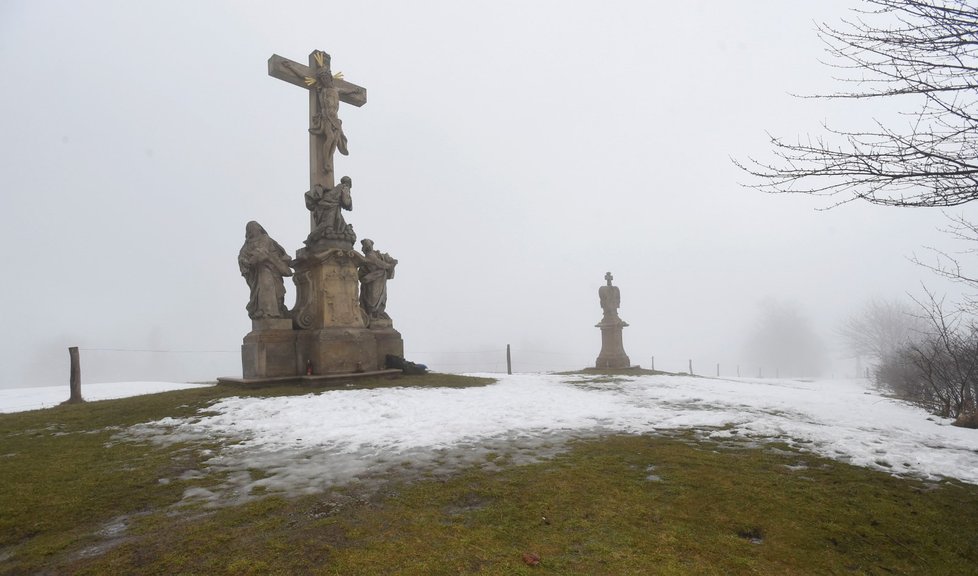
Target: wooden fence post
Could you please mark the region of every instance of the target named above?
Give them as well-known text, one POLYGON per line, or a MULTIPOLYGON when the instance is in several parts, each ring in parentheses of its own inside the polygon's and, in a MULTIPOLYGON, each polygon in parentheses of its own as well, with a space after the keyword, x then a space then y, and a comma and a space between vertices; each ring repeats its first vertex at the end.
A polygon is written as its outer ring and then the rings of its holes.
POLYGON ((507 344, 506 349, 507 372, 508 376, 512 374, 511 353, 510 346, 511 345, 507 344))
POLYGON ((69 347, 70 367, 70 396, 67 403, 78 403, 83 402, 81 391, 80 366, 78 347, 69 347))

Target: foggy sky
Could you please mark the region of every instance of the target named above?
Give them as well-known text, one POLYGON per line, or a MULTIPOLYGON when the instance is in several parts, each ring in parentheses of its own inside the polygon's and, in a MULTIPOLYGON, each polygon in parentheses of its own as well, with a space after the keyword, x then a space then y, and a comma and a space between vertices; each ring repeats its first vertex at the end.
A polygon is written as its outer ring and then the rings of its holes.
POLYGON ((801 196, 769 196, 738 185, 747 179, 729 160, 768 154, 767 133, 791 138, 818 131, 821 121, 849 128, 894 113, 887 105, 805 100, 790 96, 838 90, 814 30, 816 21, 839 22, 854 1, 660 2, 446 2, 176 2, 0 0, 0 106, 5 114, 0 140, 0 237, 6 256, 0 292, 5 326, 0 343, 0 387, 67 383, 67 346, 82 346, 82 380, 203 380, 240 375, 239 345, 251 326, 245 310, 249 292, 235 262, 248 220, 256 220, 293 255, 309 231, 302 195, 308 188, 308 99, 303 89, 267 76, 266 60, 274 53, 303 63, 315 48, 332 54, 333 71, 368 89, 364 107, 340 106, 351 156, 336 156, 336 173, 353 177, 354 211, 345 215, 357 233, 401 261, 389 288, 388 310, 404 339, 406 356, 441 371, 503 370, 508 342, 518 371, 573 369, 593 364, 600 348, 598 289, 609 270, 621 290, 625 349, 634 364, 683 371, 691 358, 703 374, 741 364, 745 341, 765 298, 796 302, 831 346, 834 329, 869 298, 902 298, 925 283, 940 292, 951 288, 907 259, 925 245, 957 249, 941 231, 941 211, 884 208, 855 204, 820 212, 830 202, 801 196))

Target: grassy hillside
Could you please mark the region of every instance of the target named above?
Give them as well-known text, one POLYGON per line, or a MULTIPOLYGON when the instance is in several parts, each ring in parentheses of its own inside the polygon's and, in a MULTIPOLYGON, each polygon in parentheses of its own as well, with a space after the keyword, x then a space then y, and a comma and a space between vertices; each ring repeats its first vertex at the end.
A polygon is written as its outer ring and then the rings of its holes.
MULTIPOLYGON (((186 488, 224 480, 201 464, 214 445, 184 443, 164 447, 118 439, 118 432, 129 425, 170 416, 189 416, 221 396, 309 393, 308 389, 246 391, 205 388, 0 416, 0 574, 908 574, 978 574, 978 487, 951 482, 932 483, 898 478, 773 446, 756 447, 742 442, 715 443, 687 433, 670 436, 614 436, 573 443, 568 451, 548 461, 515 467, 507 455, 489 453, 484 464, 453 473, 391 474, 381 484, 350 485, 317 494, 291 498, 272 496, 241 505, 213 509, 181 502, 186 488)), ((432 374, 426 377, 363 383, 367 385, 483 385, 483 380, 432 374)))

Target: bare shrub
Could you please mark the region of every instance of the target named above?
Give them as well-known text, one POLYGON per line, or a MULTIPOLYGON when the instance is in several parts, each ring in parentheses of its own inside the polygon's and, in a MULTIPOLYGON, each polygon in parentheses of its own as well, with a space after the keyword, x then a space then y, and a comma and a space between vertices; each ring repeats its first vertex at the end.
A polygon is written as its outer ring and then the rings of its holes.
POLYGON ((959 419, 965 425, 976 417, 975 399, 978 395, 978 319, 961 311, 950 313, 945 310, 943 303, 928 292, 928 300, 919 303, 929 327, 927 333, 918 340, 906 345, 884 359, 876 371, 877 381, 898 396, 919 404, 943 417, 959 419))

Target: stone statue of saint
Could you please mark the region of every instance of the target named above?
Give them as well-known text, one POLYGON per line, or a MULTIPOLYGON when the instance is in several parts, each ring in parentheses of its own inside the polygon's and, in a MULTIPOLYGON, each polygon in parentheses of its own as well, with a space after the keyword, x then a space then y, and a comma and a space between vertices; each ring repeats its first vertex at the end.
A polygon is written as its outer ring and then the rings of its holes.
POLYGON ((360 298, 361 306, 371 320, 378 319, 391 320, 385 311, 387 299, 387 280, 393 278, 395 267, 398 261, 387 254, 374 250, 374 242, 369 239, 363 239, 361 243, 364 261, 359 267, 358 274, 360 282, 360 298))
POLYGON ((618 287, 612 285, 613 275, 608 271, 605 276, 606 285, 599 288, 599 297, 604 319, 609 320, 618 319, 618 313, 617 311, 620 306, 620 291, 618 287))
POLYGON ((342 210, 352 211, 352 197, 351 193, 352 181, 349 176, 343 176, 339 185, 329 190, 318 184, 305 194, 305 205, 313 214, 313 229, 305 243, 310 246, 320 239, 348 241, 351 247, 356 238, 352 225, 346 223, 342 214, 342 210))
POLYGON ((284 303, 285 290, 283 277, 293 275, 290 265, 291 257, 277 242, 272 239, 257 221, 249 221, 246 226, 246 240, 239 253, 238 260, 240 271, 245 278, 250 290, 250 299, 246 308, 251 319, 256 320, 266 318, 288 318, 288 311, 284 303))
POLYGON ((602 321, 595 326, 601 329, 602 339, 602 348, 595 364, 595 368, 604 369, 630 368, 630 361, 624 350, 622 340, 622 329, 629 325, 618 316, 618 309, 620 305, 620 291, 618 287, 612 285, 613 275, 609 272, 605 274, 606 285, 599 288, 599 298, 603 314, 602 321))

